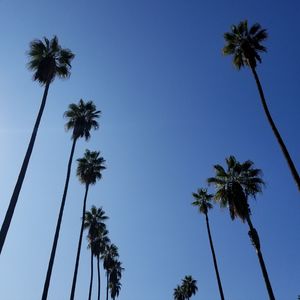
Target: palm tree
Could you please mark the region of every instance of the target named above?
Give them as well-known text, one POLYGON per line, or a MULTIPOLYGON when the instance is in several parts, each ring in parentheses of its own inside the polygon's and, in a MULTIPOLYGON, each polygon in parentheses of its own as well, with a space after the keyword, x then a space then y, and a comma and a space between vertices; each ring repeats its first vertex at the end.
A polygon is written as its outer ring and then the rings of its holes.
POLYGON ((261 193, 264 182, 261 177, 261 169, 254 169, 254 164, 252 161, 248 160, 243 163, 239 163, 233 155, 226 159, 227 169, 226 171, 221 165, 214 165, 215 173, 215 177, 208 178, 208 184, 214 184, 216 188, 215 200, 219 202, 221 207, 228 207, 232 221, 237 217, 244 222, 246 221, 249 227, 249 233, 248 233, 252 243, 256 250, 268 293, 271 300, 275 299, 265 264, 263 258, 258 234, 251 221, 251 211, 248 202, 248 198, 251 197, 255 198, 257 193, 261 193))
POLYGON ((85 212, 84 223, 84 229, 88 229, 88 235, 89 247, 91 251, 91 274, 89 290, 89 295, 88 299, 91 300, 92 291, 93 273, 93 264, 94 248, 93 246, 99 234, 98 234, 100 230, 105 230, 106 228, 104 221, 108 219, 108 218, 102 208, 97 208, 94 206, 92 206, 91 210, 87 212, 85 212))
POLYGON ((110 282, 110 288, 111 298, 114 300, 115 300, 117 296, 118 298, 121 289, 122 283, 121 285, 120 279, 111 279, 110 282))
POLYGON ((198 289, 196 283, 198 282, 191 277, 193 276, 185 276, 183 280, 182 281, 182 288, 185 298, 185 299, 189 300, 193 294, 194 295, 195 295, 198 289))
MULTIPOLYGON (((112 299, 115 300, 116 297, 118 297, 122 286, 120 280, 121 282, 122 273, 124 270, 123 266, 122 268, 122 263, 120 262, 116 259, 114 259, 114 263, 112 264, 110 268, 109 283, 109 287, 112 299)), ((107 299, 108 300, 108 296, 107 299)))
POLYGON ((233 24, 231 32, 225 32, 224 37, 226 44, 223 49, 223 55, 233 55, 233 63, 239 71, 243 67, 249 67, 253 73, 260 96, 264 111, 273 132, 280 146, 284 156, 287 162, 293 177, 296 182, 298 188, 300 191, 300 178, 297 170, 285 144, 273 120, 267 105, 262 87, 256 70, 257 64, 262 62, 260 55, 261 52, 266 52, 266 47, 261 44, 268 38, 266 29, 262 29, 260 24, 256 23, 249 28, 247 20, 240 22, 237 26, 233 24))
POLYGON ((26 152, 11 199, 0 231, 0 254, 1 254, 14 212, 22 186, 33 149, 36 137, 45 106, 48 93, 49 87, 56 77, 61 78, 67 78, 70 76, 71 62, 75 55, 68 49, 62 49, 58 42, 58 38, 55 36, 50 40, 44 37, 44 40, 33 40, 30 44, 30 49, 28 53, 29 59, 28 68, 34 72, 33 79, 34 81, 38 81, 41 85, 45 87, 40 107, 26 152))
POLYGON ((174 290, 173 294, 174 300, 185 300, 185 296, 182 288, 180 285, 177 285, 177 286, 174 290))
POLYGON ((110 240, 108 237, 108 231, 105 229, 101 229, 101 227, 94 242, 92 248, 93 248, 93 252, 97 259, 97 264, 98 290, 98 294, 97 299, 100 300, 100 283, 101 285, 100 278, 100 259, 105 252, 105 250, 108 246, 110 242, 110 240))
POLYGON ((91 185, 95 185, 97 181, 102 178, 102 171, 106 169, 104 165, 105 161, 103 157, 99 156, 101 152, 86 150, 83 158, 77 159, 78 163, 77 171, 77 175, 81 183, 85 185, 85 192, 83 204, 82 215, 82 219, 80 232, 77 251, 76 260, 71 291, 70 300, 74 300, 75 293, 78 270, 81 249, 82 239, 83 234, 85 217, 86 209, 86 205, 89 187, 91 185))
POLYGON ((81 99, 78 104, 70 104, 68 110, 64 114, 68 121, 65 126, 67 130, 72 130, 72 139, 73 141, 70 155, 68 163, 67 172, 64 189, 59 212, 56 228, 49 261, 48 266, 47 272, 42 295, 42 300, 46 300, 47 298, 50 282, 53 267, 56 251, 59 235, 65 204, 68 188, 70 176, 73 157, 77 140, 84 137, 86 141, 90 139, 90 133, 91 129, 98 129, 99 126, 97 120, 101 112, 96 110, 96 107, 92 101, 85 102, 81 99))
POLYGON ((115 260, 115 259, 119 258, 118 249, 116 245, 112 244, 108 245, 107 246, 101 257, 102 260, 103 258, 103 267, 106 271, 106 300, 108 299, 109 283, 109 277, 110 273, 114 266, 115 260))
POLYGON ((210 202, 213 197, 214 197, 212 194, 208 194, 207 189, 202 188, 197 190, 197 193, 193 193, 193 198, 194 196, 195 200, 192 204, 193 205, 197 207, 198 207, 200 213, 204 214, 206 219, 207 230, 209 238, 210 246, 213 258, 213 261, 219 289, 221 300, 225 300, 223 292, 223 290, 219 273, 218 268, 217 261, 215 253, 211 234, 210 229, 208 214, 209 209, 212 209, 213 206, 210 202))

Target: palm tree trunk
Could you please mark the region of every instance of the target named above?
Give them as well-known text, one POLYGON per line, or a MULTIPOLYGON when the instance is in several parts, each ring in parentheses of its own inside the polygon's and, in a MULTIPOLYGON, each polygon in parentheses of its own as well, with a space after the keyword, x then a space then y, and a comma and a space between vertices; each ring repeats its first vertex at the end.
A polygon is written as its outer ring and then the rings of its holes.
POLYGON ((100 264, 99 255, 97 255, 97 265, 98 281, 98 298, 96 299, 100 300, 100 282, 101 284, 100 279, 100 264))
POLYGON ((0 254, 1 254, 10 225, 18 199, 26 173, 29 162, 33 149, 40 122, 42 117, 45 106, 49 88, 51 82, 47 82, 45 86, 44 92, 42 100, 38 114, 30 140, 24 159, 22 164, 16 184, 12 195, 10 201, 0 232, 0 254))
POLYGON ((42 299, 42 300, 46 300, 47 298, 50 282, 53 267, 56 251, 59 235, 62 220, 64 209, 67 193, 69 182, 73 157, 76 144, 77 138, 74 138, 72 146, 68 164, 67 173, 64 189, 63 195, 62 199, 58 218, 54 237, 51 253, 49 261, 48 266, 46 277, 43 290, 42 299))
POLYGON ((280 146, 284 156, 287 162, 293 177, 296 183, 299 190, 300 190, 300 178, 297 170, 289 153, 281 136, 274 122, 270 113, 265 99, 263 90, 257 73, 255 68, 251 67, 252 72, 254 76, 259 92, 264 111, 269 122, 273 132, 280 146))
POLYGON ((211 251, 212 253, 214 265, 215 271, 217 278, 217 279, 221 300, 225 300, 222 287, 220 276, 219 274, 217 262, 215 253, 212 239, 210 229, 209 221, 207 213, 205 214, 206 220, 206 222, 209 239, 211 251))
POLYGON ((108 300, 109 285, 109 272, 108 271, 106 272, 107 276, 107 280, 106 293, 106 300, 108 300))
POLYGON ((88 300, 91 300, 92 291, 93 279, 93 252, 91 248, 91 275, 90 280, 89 293, 88 300))
POLYGON ((264 261, 260 248, 260 243, 258 234, 251 221, 250 216, 247 217, 247 222, 250 229, 249 231, 249 235, 252 242, 256 250, 258 257, 260 265, 262 271, 269 297, 270 300, 275 300, 275 297, 272 288, 269 278, 268 274, 264 261))
POLYGON ((74 300, 76 285, 78 271, 80 256, 82 241, 83 232, 84 228, 84 219, 86 208, 86 204, 89 186, 89 184, 86 184, 85 194, 83 203, 82 218, 80 233, 78 244, 77 253, 76 257, 75 268, 73 276, 72 288, 71 291, 70 300, 74 300))

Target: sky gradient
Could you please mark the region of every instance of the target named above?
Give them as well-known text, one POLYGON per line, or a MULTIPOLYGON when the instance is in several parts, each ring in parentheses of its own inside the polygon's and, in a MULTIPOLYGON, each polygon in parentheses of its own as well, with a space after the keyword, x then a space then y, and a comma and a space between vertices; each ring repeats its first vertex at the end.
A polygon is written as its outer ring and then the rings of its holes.
MULTIPOLYGON (((245 19, 251 24, 258 22, 269 31, 268 52, 262 56, 263 61, 258 70, 272 114, 299 171, 300 163, 299 99, 300 1, 253 0, 251 4, 238 1, 154 0, 66 1, 0 0, 0 106, 1 169, 0 200, 0 221, 4 216, 27 146, 43 92, 26 67, 29 44, 32 39, 57 35, 62 46, 69 48, 75 53, 71 78, 64 81, 57 80, 50 86, 48 99, 30 163, 7 239, 0 258, 0 300, 40 299, 42 291, 63 189, 71 143, 71 133, 65 131, 63 115, 69 103, 92 99, 102 112, 99 131, 93 132, 90 142, 79 141, 74 158, 82 157, 85 149, 99 150, 108 163, 102 180, 90 189, 87 206, 102 206, 110 219, 107 223, 111 239, 119 248, 120 258, 125 268, 119 300, 171 300, 174 289, 185 275, 192 275, 198 282, 199 293, 192 299, 215 300, 219 297, 204 219, 191 204, 193 191, 205 185, 206 178, 213 176, 213 164, 224 164, 224 158, 232 154, 240 161, 250 159, 263 171, 266 189, 251 203, 253 223, 260 235, 263 254, 277 300, 296 299, 300 291, 300 217, 300 197, 281 152, 263 113, 255 83, 249 70, 235 71, 230 58, 222 56, 223 34, 233 24, 245 19)), ((264 300, 267 295, 256 254, 249 240, 247 225, 238 220, 232 222, 227 211, 216 208, 210 212, 211 226, 225 297, 231 300, 264 300)), ((69 297, 76 254, 84 189, 75 176, 76 164, 74 160, 69 189, 48 300, 65 300, 69 297)), ((84 238, 75 299, 87 299, 89 278, 89 252, 84 238)))

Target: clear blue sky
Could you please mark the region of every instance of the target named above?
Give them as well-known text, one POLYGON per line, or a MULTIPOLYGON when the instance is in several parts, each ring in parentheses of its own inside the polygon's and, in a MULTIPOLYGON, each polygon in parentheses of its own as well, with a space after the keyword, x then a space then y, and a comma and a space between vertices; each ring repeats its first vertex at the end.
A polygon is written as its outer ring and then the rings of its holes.
MULTIPOLYGON (((0 220, 3 219, 28 142, 42 95, 43 89, 31 80, 32 75, 26 68, 28 44, 32 39, 58 35, 61 45, 70 48, 75 54, 70 81, 56 81, 50 88, 48 100, 30 164, 6 243, 0 259, 0 300, 40 299, 65 179, 67 162, 71 145, 70 134, 64 131, 63 113, 70 102, 77 102, 81 98, 94 101, 102 112, 99 131, 93 133, 90 142, 79 141, 75 158, 81 157, 85 149, 100 150, 108 164, 102 181, 90 189, 88 205, 102 206, 110 218, 108 224, 111 240, 119 246, 120 256, 126 270, 123 277, 120 300, 171 300, 174 288, 185 275, 191 274, 198 282, 199 291, 194 300, 215 300, 219 297, 204 220, 191 205, 191 193, 205 184, 206 178, 213 175, 212 164, 223 163, 226 156, 233 154, 241 161, 251 159, 263 172, 267 185, 264 193, 251 203, 254 224, 260 232, 262 249, 277 300, 295 299, 300 292, 300 217, 300 196, 263 113, 254 81, 249 70, 235 71, 229 58, 222 58, 223 32, 230 30, 230 25, 246 18, 252 23, 259 22, 268 29, 270 37, 266 44, 268 51, 258 69, 273 116, 299 170, 300 164, 299 98, 300 1, 234 1, 158 0, 20 1, 0 0, 0 129, 1 147, 0 220)), ((247 235, 247 226, 239 221, 231 222, 227 211, 216 207, 209 216, 226 300, 264 300, 267 295, 256 255, 247 235)), ((76 162, 73 169, 48 300, 65 300, 69 297, 79 231, 84 189, 75 176, 76 162)), ((76 299, 87 299, 89 275, 89 254, 84 240, 79 272, 76 299)))

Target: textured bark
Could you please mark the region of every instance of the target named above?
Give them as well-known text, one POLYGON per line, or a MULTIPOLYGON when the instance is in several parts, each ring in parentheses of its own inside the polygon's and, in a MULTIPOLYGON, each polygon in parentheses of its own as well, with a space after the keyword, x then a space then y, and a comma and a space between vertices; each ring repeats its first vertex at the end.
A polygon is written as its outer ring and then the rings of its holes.
POLYGON ((214 265, 215 271, 217 278, 218 286, 221 299, 221 300, 225 300, 223 290, 219 273, 218 268, 217 261, 215 253, 212 239, 210 229, 209 221, 207 213, 205 214, 206 220, 206 222, 209 239, 211 251, 212 253, 214 265))
POLYGON ((89 187, 89 184, 86 184, 85 194, 83 203, 82 218, 81 226, 78 244, 76 259, 74 272, 73 277, 71 292, 70 296, 70 300, 74 300, 76 286, 78 270, 80 257, 82 241, 84 226, 84 219, 86 208, 86 204, 89 187))
POLYGON ((13 193, 11 197, 9 205, 2 225, 0 233, 0 255, 5 242, 5 241, 11 222, 18 199, 22 186, 26 173, 30 159, 33 149, 36 137, 39 127, 40 123, 46 103, 50 82, 46 83, 40 107, 38 114, 30 140, 20 171, 18 177, 13 193))
POLYGON ((64 209, 67 193, 69 182, 70 176, 73 157, 76 144, 77 138, 74 138, 70 155, 68 164, 67 173, 64 189, 63 195, 62 199, 58 218, 54 237, 51 253, 49 261, 48 266, 46 277, 43 290, 42 299, 42 300, 46 300, 48 295, 48 293, 51 277, 53 267, 56 251, 59 235, 62 220, 64 209))
POLYGON ((89 293, 88 300, 91 300, 92 293, 93 277, 93 252, 91 248, 91 273, 90 280, 89 293))
POLYGON ((250 230, 249 233, 250 238, 256 250, 262 272, 269 297, 270 300, 275 300, 275 297, 272 288, 269 278, 268 274, 264 261, 260 248, 259 236, 251 221, 250 217, 248 215, 247 220, 247 222, 250 230), (254 234, 254 238, 253 236, 254 234))
POLYGON ((255 68, 251 67, 252 72, 254 76, 258 89, 263 107, 265 113, 273 132, 279 144, 285 158, 288 164, 290 170, 298 188, 300 191, 300 178, 297 170, 284 142, 274 122, 270 113, 267 105, 262 87, 257 73, 255 68))

